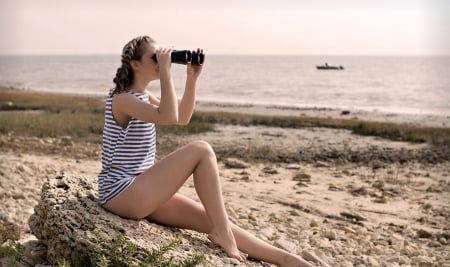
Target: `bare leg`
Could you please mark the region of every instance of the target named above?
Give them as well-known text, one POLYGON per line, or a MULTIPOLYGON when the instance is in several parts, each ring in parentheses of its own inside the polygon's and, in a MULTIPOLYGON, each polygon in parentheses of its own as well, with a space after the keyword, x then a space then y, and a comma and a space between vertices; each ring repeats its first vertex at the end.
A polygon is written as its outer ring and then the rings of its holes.
POLYGON ((123 217, 130 218, 143 218, 152 213, 169 200, 179 189, 185 182, 190 175, 193 174, 195 187, 204 207, 208 219, 211 224, 208 234, 210 239, 215 243, 221 246, 228 255, 241 261, 245 260, 245 256, 240 253, 237 248, 236 243, 226 212, 223 201, 216 158, 212 148, 206 143, 199 140, 179 149, 156 163, 156 164, 140 175, 135 180, 127 189, 118 196, 104 205, 105 208, 123 217))
MULTIPOLYGON (((149 216, 148 219, 165 225, 181 228, 189 229, 205 233, 209 233, 212 226, 210 222, 203 206, 199 203, 180 194, 175 194, 170 200, 165 203, 149 216)), ((231 223, 233 234, 236 240, 237 245, 240 250, 246 253, 252 258, 283 266, 308 267, 312 266, 298 256, 287 252, 271 245, 261 240, 239 227, 231 223)))

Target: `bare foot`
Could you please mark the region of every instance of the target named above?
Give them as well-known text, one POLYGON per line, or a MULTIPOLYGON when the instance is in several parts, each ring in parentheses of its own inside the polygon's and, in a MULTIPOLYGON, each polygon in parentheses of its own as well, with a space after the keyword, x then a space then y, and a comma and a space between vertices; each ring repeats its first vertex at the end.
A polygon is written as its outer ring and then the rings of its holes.
POLYGON ((220 246, 225 252, 229 257, 234 258, 242 262, 245 261, 248 255, 239 251, 236 244, 233 233, 232 232, 230 227, 225 233, 220 233, 217 231, 212 231, 208 236, 209 239, 215 244, 220 246))

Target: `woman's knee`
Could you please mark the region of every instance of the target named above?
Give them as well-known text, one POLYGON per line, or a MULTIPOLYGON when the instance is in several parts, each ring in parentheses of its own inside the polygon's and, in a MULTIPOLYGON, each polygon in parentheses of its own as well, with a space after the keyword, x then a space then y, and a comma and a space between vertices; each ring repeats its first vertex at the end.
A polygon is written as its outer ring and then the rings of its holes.
POLYGON ((195 151, 196 152, 202 157, 207 156, 211 156, 215 157, 215 153, 213 149, 209 143, 205 141, 201 140, 197 140, 189 144, 195 151))

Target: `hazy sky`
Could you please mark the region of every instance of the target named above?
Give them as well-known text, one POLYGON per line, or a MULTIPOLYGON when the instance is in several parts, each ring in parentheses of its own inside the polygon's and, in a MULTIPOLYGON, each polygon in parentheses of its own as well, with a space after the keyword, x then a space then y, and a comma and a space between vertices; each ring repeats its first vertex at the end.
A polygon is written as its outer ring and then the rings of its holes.
POLYGON ((171 45, 179 49, 191 49, 202 47, 210 54, 337 54, 378 55, 382 54, 421 55, 450 54, 450 1, 444 0, 280 0, 229 0, 223 1, 205 0, 195 1, 131 0, 125 1, 109 0, 0 0, 0 54, 119 54, 124 44, 136 35, 151 35, 163 46, 171 45))

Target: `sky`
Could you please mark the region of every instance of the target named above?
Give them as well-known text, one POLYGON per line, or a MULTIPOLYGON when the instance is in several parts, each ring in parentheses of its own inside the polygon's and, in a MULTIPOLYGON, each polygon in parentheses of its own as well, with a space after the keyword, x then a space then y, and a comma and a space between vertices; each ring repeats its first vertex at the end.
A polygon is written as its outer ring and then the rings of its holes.
POLYGON ((120 54, 123 46, 135 36, 148 35, 156 39, 161 46, 172 46, 177 49, 194 49, 201 46, 208 54, 251 54, 346 55, 450 55, 450 15, 450 1, 444 0, 280 0, 229 0, 225 1, 203 0, 193 1, 145 0, 0 0, 0 55, 45 54, 120 54))

